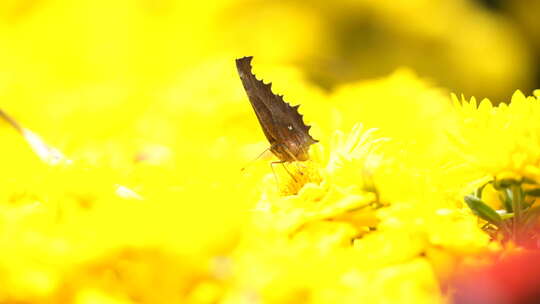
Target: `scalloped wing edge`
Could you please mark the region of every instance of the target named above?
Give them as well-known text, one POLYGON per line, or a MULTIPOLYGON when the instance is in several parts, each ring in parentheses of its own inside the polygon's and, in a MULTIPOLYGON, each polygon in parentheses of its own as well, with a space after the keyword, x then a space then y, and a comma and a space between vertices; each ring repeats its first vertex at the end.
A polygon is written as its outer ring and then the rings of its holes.
POLYGON ((246 56, 235 60, 239 74, 245 73, 242 65, 246 67, 245 71, 247 71, 252 79, 263 88, 268 91, 264 92, 264 93, 268 94, 274 98, 281 109, 288 113, 289 113, 301 124, 299 125, 306 135, 309 140, 308 144, 310 145, 319 142, 308 133, 312 126, 306 124, 303 120, 303 115, 298 112, 300 104, 292 106, 287 102, 283 99, 283 95, 279 94, 272 93, 272 82, 267 83, 265 84, 261 78, 261 80, 257 79, 256 75, 252 71, 252 67, 251 62, 254 56, 246 56))

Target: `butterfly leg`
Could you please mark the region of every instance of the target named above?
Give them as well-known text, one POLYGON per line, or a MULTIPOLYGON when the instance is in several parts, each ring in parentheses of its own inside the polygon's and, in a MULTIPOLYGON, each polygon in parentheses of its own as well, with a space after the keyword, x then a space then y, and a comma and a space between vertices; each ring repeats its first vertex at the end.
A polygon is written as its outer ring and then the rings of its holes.
POLYGON ((295 182, 298 182, 296 178, 294 176, 289 170, 285 164, 285 162, 281 162, 281 163, 283 167, 286 171, 291 177, 295 182))
POLYGON ((271 167, 275 177, 277 181, 277 175, 275 173, 274 168, 273 166, 277 164, 281 164, 285 170, 291 177, 295 182, 298 182, 294 176, 289 170, 286 165, 285 166, 286 161, 274 161, 276 162, 271 162, 271 167))
POLYGON ((276 185, 278 186, 278 190, 280 188, 279 185, 279 181, 277 177, 277 175, 274 169, 274 164, 278 164, 281 162, 279 161, 275 162, 271 162, 270 165, 272 171, 275 179, 276 185))
MULTIPOLYGON (((294 161, 298 162, 298 160, 295 156, 295 155, 290 152, 289 151, 289 150, 285 148, 284 150, 294 161)), ((297 181, 294 177, 285 166, 285 162, 283 162, 283 165, 286 170, 293 179, 293 180, 297 181)), ((305 174, 301 170, 296 171, 301 175, 305 174)))

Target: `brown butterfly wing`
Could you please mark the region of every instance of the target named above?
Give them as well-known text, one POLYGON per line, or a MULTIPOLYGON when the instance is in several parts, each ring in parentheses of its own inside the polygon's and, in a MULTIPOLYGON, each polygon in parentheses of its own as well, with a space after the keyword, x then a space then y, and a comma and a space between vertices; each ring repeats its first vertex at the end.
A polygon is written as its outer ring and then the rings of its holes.
POLYGON ((269 86, 258 80, 256 78, 251 72, 251 63, 252 57, 245 57, 236 60, 236 66, 244 88, 246 92, 260 124, 266 137, 270 143, 272 145, 278 141, 277 136, 278 132, 274 127, 275 123, 272 117, 272 112, 264 100, 273 99, 270 88, 266 89, 262 88, 269 86))
POLYGON ((310 126, 304 124, 302 117, 298 112, 299 105, 291 106, 283 100, 283 96, 273 94, 271 90, 271 83, 265 84, 256 78, 252 72, 251 61, 253 57, 245 57, 236 60, 237 69, 245 90, 265 135, 272 146, 271 149, 282 161, 307 160, 308 149, 310 145, 319 141, 311 137, 309 133, 310 126))

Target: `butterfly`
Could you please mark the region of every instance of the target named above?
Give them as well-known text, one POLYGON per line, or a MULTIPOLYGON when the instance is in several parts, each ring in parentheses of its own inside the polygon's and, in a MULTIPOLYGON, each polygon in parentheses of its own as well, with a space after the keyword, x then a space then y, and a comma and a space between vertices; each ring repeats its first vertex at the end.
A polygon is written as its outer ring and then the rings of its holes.
POLYGON ((260 124, 262 128, 263 132, 270 144, 270 151, 279 158, 281 163, 296 161, 306 161, 309 157, 309 146, 319 141, 312 137, 309 133, 311 126, 307 126, 303 121, 303 116, 298 113, 298 109, 299 105, 292 106, 283 100, 283 96, 274 94, 271 89, 272 83, 265 84, 262 80, 258 80, 252 72, 251 62, 254 57, 250 56, 236 59, 236 65, 241 81, 260 124))

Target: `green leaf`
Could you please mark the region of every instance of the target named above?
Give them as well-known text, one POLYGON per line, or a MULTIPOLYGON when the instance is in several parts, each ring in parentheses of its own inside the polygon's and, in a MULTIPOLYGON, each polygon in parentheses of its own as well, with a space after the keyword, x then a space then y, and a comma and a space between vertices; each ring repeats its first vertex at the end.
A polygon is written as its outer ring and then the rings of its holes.
POLYGON ((502 223, 502 219, 500 215, 494 210, 478 198, 472 195, 467 195, 464 199, 467 204, 476 215, 494 225, 498 226, 502 223))
POLYGON ((519 182, 513 179, 500 179, 502 180, 498 180, 493 183, 495 189, 499 190, 510 187, 511 186, 517 184, 519 184, 519 182))
POLYGON ((527 190, 525 191, 526 195, 537 197, 540 197, 540 188, 535 188, 537 189, 533 189, 527 190))
POLYGON ((493 182, 489 182, 483 185, 479 188, 476 190, 474 195, 477 197, 482 197, 482 195, 484 188, 488 185, 492 183, 493 182))

